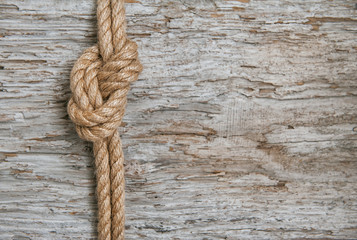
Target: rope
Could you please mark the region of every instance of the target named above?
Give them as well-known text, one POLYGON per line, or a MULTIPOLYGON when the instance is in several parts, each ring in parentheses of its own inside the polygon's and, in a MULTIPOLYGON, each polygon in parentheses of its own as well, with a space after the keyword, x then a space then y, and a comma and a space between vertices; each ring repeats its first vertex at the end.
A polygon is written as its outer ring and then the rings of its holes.
POLYGON ((124 0, 97 0, 98 44, 85 50, 73 67, 70 78, 70 85, 72 96, 68 104, 68 112, 71 119, 75 124, 78 135, 83 139, 93 142, 94 148, 97 187, 96 191, 98 203, 98 240, 124 239, 124 200, 125 196, 124 191, 125 186, 124 173, 124 160, 119 133, 117 129, 120 125, 124 114, 130 83, 136 81, 142 68, 138 58, 137 45, 128 39, 125 31, 126 27, 124 0))

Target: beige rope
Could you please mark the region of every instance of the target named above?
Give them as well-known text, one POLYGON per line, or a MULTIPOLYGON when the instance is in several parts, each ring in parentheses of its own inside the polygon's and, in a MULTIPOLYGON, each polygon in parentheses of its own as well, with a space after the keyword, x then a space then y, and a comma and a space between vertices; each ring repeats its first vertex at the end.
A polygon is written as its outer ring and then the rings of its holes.
POLYGON ((77 61, 72 70, 70 78, 70 85, 72 96, 68 104, 68 112, 70 117, 75 124, 78 135, 82 138, 94 143, 94 150, 96 171, 98 210, 98 236, 99 240, 124 239, 124 189, 125 185, 123 164, 124 160, 119 133, 117 129, 120 125, 123 117, 130 83, 136 81, 142 68, 138 58, 137 45, 128 39, 125 32, 126 26, 124 4, 124 0, 97 0, 98 45, 88 48, 77 61))

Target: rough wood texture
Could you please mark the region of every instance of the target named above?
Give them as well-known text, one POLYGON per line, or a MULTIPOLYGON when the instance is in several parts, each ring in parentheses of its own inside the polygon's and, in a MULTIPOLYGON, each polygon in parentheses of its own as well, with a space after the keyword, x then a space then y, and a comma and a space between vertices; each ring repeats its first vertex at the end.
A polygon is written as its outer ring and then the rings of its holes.
MULTIPOLYGON (((191 0, 171 1, 127 0, 128 35, 138 43, 141 60, 145 68, 138 81, 133 84, 121 133, 126 157, 126 239, 354 239, 357 235, 357 78, 357 17, 356 2, 351 0, 262 1, 252 0, 191 0)), ((0 74, 1 80, 0 111, 0 178, 0 239, 95 239, 96 233, 93 157, 91 145, 79 139, 67 115, 65 106, 69 98, 69 74, 74 62, 83 50, 96 42, 95 1, 21 0, 2 0, 0 4, 0 74)))

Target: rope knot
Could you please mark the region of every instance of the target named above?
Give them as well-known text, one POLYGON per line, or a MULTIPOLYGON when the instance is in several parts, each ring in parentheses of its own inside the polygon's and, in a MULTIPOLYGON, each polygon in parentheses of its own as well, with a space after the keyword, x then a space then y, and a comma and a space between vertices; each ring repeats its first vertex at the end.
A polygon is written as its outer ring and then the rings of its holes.
POLYGON ((123 117, 128 93, 130 87, 130 83, 136 81, 142 69, 142 67, 138 59, 137 46, 135 42, 125 39, 123 46, 119 49, 115 49, 108 59, 105 62, 97 45, 86 49, 82 55, 77 61, 74 66, 71 73, 71 86, 72 96, 68 105, 68 112, 71 119, 75 124, 79 136, 85 140, 94 142, 99 141, 112 135, 120 125, 123 117))

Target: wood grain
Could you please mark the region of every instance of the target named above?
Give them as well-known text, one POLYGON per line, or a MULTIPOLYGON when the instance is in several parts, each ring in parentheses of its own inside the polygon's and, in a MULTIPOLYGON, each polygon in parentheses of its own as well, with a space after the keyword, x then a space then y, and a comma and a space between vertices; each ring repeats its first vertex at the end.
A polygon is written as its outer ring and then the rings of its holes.
MULTIPOLYGON (((138 43, 140 58, 145 68, 138 81, 133 84, 121 133, 126 159, 126 239, 354 239, 357 235, 357 73, 357 17, 356 2, 351 0, 309 0, 303 1, 283 0, 220 0, 214 1, 202 0, 160 1, 139 0, 126 3, 129 36, 138 43)), ((0 164, 0 239, 96 239, 96 206, 92 146, 78 138, 66 112, 66 104, 69 98, 69 74, 74 62, 84 49, 96 43, 95 1, 39 1, 1 0, 0 5, 0 164)))

